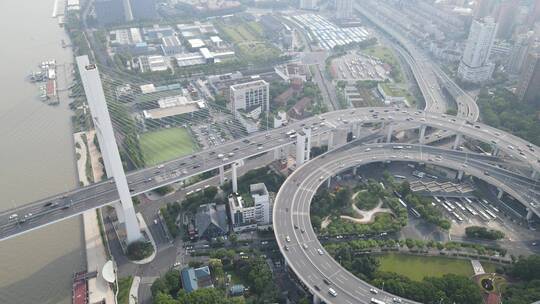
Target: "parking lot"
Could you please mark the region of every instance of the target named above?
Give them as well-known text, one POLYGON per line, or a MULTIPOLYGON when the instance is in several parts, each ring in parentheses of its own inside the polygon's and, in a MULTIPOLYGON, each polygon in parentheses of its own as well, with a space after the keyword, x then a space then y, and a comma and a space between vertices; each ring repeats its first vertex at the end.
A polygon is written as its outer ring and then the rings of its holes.
POLYGON ((192 131, 195 136, 196 141, 197 141, 202 149, 205 149, 217 146, 225 142, 229 137, 227 133, 223 131, 219 127, 217 123, 214 123, 206 125, 198 125, 192 127, 192 131))
POLYGON ((380 60, 374 57, 353 51, 341 57, 337 58, 332 61, 332 73, 335 80, 341 80, 351 82, 372 80, 377 81, 383 81, 388 80, 391 68, 380 60))

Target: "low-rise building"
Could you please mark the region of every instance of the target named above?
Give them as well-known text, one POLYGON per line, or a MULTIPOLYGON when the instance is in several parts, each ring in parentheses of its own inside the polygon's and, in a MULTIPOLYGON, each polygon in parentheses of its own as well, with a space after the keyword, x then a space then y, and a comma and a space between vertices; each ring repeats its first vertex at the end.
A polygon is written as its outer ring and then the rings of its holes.
POLYGON ((188 44, 189 48, 193 51, 195 51, 201 48, 206 46, 206 45, 202 39, 194 38, 196 39, 190 39, 188 40, 188 44))
POLYGON ((204 204, 199 206, 195 219, 197 231, 199 238, 204 238, 209 239, 215 237, 226 235, 228 233, 227 214, 225 205, 212 203, 213 204, 204 204))
POLYGON ((188 293, 204 288, 214 288, 211 276, 211 272, 208 266, 205 266, 197 268, 188 267, 181 270, 180 277, 183 289, 188 293))
POLYGON ((382 97, 385 104, 398 103, 406 102, 406 97, 404 96, 399 96, 393 93, 393 92, 387 84, 383 84, 379 83, 377 86, 377 90, 382 97))
POLYGON ((176 96, 165 97, 158 100, 158 108, 151 109, 143 111, 143 115, 145 119, 149 119, 156 120, 168 118, 168 117, 194 113, 200 111, 206 111, 207 109, 206 102, 203 100, 192 100, 187 97, 183 95, 178 95, 176 96))
POLYGON ((162 38, 161 49, 163 53, 163 55, 167 56, 171 56, 175 54, 183 53, 183 49, 180 41, 178 37, 176 36, 167 36, 169 37, 164 37, 162 38))
POLYGON ((139 57, 139 67, 142 73, 143 72, 153 72, 166 71, 169 67, 169 58, 159 55, 153 55, 151 56, 143 56, 139 57))
POLYGON ((230 195, 228 200, 229 204, 229 213, 234 232, 241 232, 247 230, 253 230, 259 228, 267 228, 271 225, 272 217, 272 204, 270 196, 264 183, 259 183, 250 185, 250 197, 243 197, 239 195, 233 194, 230 195), (247 198, 250 201, 246 201, 247 198))
POLYGON ((229 294, 234 297, 236 296, 240 296, 244 294, 245 289, 244 285, 240 284, 236 284, 232 286, 231 287, 229 290, 229 294))

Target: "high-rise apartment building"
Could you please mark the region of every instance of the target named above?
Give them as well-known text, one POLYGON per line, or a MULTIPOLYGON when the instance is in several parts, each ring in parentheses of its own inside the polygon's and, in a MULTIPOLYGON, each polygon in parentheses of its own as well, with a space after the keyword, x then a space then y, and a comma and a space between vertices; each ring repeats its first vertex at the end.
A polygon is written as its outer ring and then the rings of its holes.
POLYGON ((155 0, 96 0, 94 4, 95 8, 96 17, 100 25, 105 25, 116 24, 134 20, 148 20, 157 17, 155 0))
POLYGON ((510 52, 509 58, 506 67, 507 71, 513 74, 520 74, 528 53, 531 45, 534 38, 534 34, 531 30, 530 32, 518 35, 510 52))
POLYGON ((347 19, 351 17, 352 16, 353 6, 353 0, 336 0, 336 18, 339 19, 347 19))
POLYGON ((534 48, 529 52, 521 73, 516 93, 520 100, 530 103, 535 104, 540 107, 540 53, 538 48, 534 48))
POLYGON ((528 28, 532 28, 536 22, 540 21, 540 0, 532 0, 534 1, 531 7, 530 6, 529 14, 527 20, 527 25, 530 27, 528 28))
POLYGON ((299 7, 301 9, 310 10, 312 10, 316 9, 317 3, 317 1, 315 0, 300 0, 299 7))
POLYGON ((474 18, 477 19, 483 18, 491 15, 495 7, 496 1, 492 0, 476 0, 476 5, 474 9, 474 18))
POLYGON ((125 5, 124 0, 97 0, 94 2, 95 8, 95 12, 98 23, 102 25, 106 25, 125 22, 127 19, 125 5))
POLYGON ((496 36, 499 39, 503 39, 507 40, 511 38, 514 28, 519 8, 519 0, 507 0, 498 4, 496 11, 496 21, 498 25, 498 28, 496 36))
POLYGON ((156 4, 155 0, 130 0, 132 13, 134 21, 135 20, 150 20, 156 18, 157 15, 156 10, 156 4))
POLYGON ((487 17, 482 20, 475 20, 472 22, 465 48, 458 70, 458 75, 463 81, 473 83, 481 83, 490 79, 494 69, 494 64, 488 61, 497 29, 497 24, 492 17, 487 17))
POLYGON ((230 86, 230 104, 232 112, 235 113, 240 110, 250 111, 257 107, 261 107, 261 111, 269 111, 269 83, 263 80, 257 80, 249 82, 230 86))

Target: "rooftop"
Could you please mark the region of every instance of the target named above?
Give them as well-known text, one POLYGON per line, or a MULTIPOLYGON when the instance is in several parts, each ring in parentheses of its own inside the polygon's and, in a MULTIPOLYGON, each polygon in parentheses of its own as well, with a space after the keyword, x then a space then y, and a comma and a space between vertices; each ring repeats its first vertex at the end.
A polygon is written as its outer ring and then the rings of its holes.
POLYGON ((265 81, 261 79, 259 80, 257 80, 249 82, 237 84, 230 86, 231 90, 238 90, 252 87, 259 86, 264 86, 269 84, 265 81))

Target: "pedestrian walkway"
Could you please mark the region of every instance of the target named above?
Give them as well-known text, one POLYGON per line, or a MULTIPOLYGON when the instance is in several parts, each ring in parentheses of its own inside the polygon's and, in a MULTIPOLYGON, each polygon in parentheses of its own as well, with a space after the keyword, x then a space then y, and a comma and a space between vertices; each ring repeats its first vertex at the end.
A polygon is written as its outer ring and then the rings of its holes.
POLYGON ((471 260, 471 262, 475 276, 476 275, 484 274, 485 272, 485 271, 479 260, 471 260))
POLYGON ((129 297, 129 304, 137 304, 138 302, 138 294, 139 286, 141 282, 141 278, 138 276, 134 276, 131 287, 130 286, 129 297))
MULTIPOLYGON (((102 242, 96 210, 90 210, 83 213, 83 218, 85 245, 87 264, 87 273, 97 272, 97 276, 93 278, 88 279, 88 297, 89 303, 98 303, 104 300, 106 304, 112 304, 116 303, 114 294, 112 289, 102 276, 102 271, 103 267, 108 260, 103 242, 102 242)), ((77 161, 77 167, 80 182, 85 186, 90 184, 86 170, 87 154, 90 154, 90 160, 92 164, 99 163, 99 152, 93 143, 95 132, 87 132, 74 133, 75 144, 76 143, 76 152, 80 155, 77 161), (83 137, 85 133, 89 146, 93 146, 93 154, 87 152, 89 148, 83 137)), ((96 177, 101 178, 99 171, 102 168, 96 165, 96 167, 92 166, 91 176, 97 181, 96 177)))

